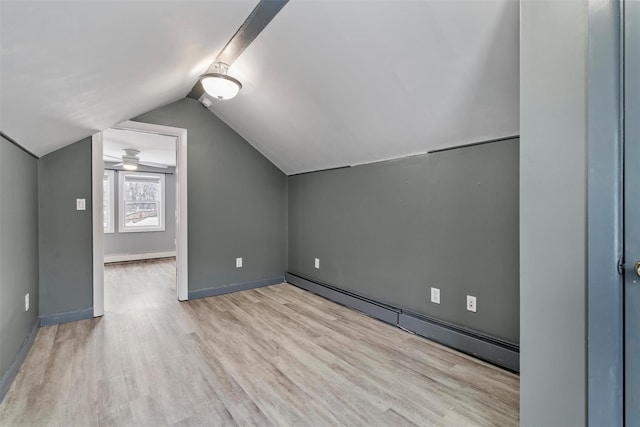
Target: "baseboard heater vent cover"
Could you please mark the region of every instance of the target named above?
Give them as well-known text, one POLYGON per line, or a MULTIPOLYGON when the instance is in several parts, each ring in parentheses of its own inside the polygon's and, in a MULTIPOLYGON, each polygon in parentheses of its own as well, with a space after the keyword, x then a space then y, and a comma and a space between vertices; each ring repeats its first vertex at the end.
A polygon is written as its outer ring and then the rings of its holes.
POLYGON ((290 273, 286 273, 285 278, 287 282, 301 288, 390 324, 394 325, 408 332, 419 335, 514 372, 519 372, 519 346, 515 344, 468 329, 442 321, 424 316, 365 297, 337 287, 290 273))
POLYGON ((290 273, 286 273, 285 278, 287 282, 296 286, 363 313, 369 316, 393 325, 398 325, 398 317, 401 311, 393 307, 358 295, 351 292, 340 289, 334 286, 307 279, 290 273))

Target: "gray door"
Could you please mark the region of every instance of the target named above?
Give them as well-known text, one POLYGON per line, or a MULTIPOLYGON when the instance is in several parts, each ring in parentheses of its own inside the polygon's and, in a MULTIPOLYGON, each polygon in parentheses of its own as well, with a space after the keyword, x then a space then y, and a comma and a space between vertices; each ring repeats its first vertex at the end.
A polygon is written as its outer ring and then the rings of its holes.
POLYGON ((625 132, 624 197, 625 215, 624 228, 626 272, 625 277, 625 426, 640 426, 640 270, 640 204, 640 0, 626 0, 624 15, 625 36, 624 57, 625 70, 624 103, 625 132))

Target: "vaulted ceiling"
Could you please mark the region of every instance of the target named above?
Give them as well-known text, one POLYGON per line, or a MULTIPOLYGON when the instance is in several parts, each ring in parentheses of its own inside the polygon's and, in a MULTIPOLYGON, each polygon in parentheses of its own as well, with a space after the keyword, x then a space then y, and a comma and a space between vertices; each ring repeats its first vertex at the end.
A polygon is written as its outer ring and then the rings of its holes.
MULTIPOLYGON (((423 1, 319 1, 291 0, 231 67, 229 73, 242 81, 243 89, 235 99, 214 103, 210 109, 287 174, 389 159, 462 144, 518 134, 518 54, 519 13, 517 0, 423 1)), ((44 2, 0 1, 0 129, 38 156, 185 96, 258 1, 97 2, 50 1, 44 2)))
POLYGON ((0 129, 35 154, 41 155, 185 96, 254 7, 255 1, 2 1, 0 8, 0 129))

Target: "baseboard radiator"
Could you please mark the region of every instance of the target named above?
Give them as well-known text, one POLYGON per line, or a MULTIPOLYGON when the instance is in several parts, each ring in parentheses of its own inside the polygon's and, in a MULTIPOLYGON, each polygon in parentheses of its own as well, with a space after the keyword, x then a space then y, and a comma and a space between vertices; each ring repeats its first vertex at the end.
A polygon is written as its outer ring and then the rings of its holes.
POLYGON ((396 307, 341 289, 337 287, 290 273, 286 273, 285 280, 291 284, 363 313, 367 315, 460 351, 514 372, 519 372, 519 346, 509 342, 436 319, 431 318, 396 307))

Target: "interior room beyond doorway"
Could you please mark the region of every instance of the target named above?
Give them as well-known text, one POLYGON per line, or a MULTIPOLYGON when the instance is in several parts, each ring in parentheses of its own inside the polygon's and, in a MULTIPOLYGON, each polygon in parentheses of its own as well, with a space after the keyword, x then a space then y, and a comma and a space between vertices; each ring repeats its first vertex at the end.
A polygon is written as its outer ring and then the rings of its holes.
POLYGON ((167 135, 124 129, 108 129, 103 132, 103 207, 105 286, 105 308, 109 312, 133 305, 155 304, 157 292, 172 291, 175 296, 176 276, 175 258, 176 254, 176 137, 167 135))

